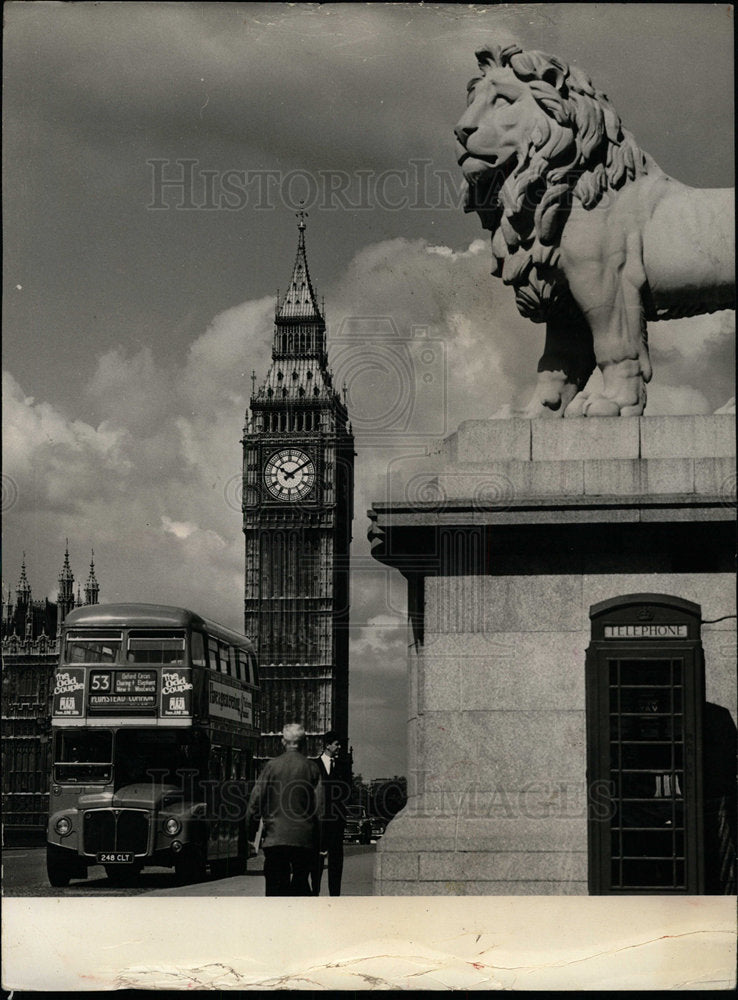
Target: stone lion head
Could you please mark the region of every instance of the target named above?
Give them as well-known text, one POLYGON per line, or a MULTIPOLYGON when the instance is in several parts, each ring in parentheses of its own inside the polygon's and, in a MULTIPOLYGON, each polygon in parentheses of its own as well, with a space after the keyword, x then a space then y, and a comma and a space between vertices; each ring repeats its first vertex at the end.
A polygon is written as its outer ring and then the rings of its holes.
POLYGON ((596 91, 587 75, 554 57, 535 51, 526 52, 515 45, 502 48, 491 45, 476 52, 480 72, 468 85, 468 105, 455 130, 459 146, 459 160, 468 187, 465 210, 478 212, 483 226, 492 232, 492 249, 496 264, 493 274, 514 287, 519 312, 537 323, 546 320, 564 287, 557 270, 559 240, 574 197, 586 209, 594 208, 609 189, 616 189, 648 171, 649 158, 640 150, 603 93, 596 91))

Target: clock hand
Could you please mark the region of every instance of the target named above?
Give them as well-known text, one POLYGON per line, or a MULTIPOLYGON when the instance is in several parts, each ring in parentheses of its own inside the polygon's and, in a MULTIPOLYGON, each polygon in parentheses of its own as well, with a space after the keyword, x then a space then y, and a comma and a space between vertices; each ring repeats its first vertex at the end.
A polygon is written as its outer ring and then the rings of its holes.
POLYGON ((297 466, 290 472, 283 470, 283 474, 285 479, 293 479, 298 470, 299 471, 304 468, 311 463, 311 459, 307 459, 302 465, 297 466))

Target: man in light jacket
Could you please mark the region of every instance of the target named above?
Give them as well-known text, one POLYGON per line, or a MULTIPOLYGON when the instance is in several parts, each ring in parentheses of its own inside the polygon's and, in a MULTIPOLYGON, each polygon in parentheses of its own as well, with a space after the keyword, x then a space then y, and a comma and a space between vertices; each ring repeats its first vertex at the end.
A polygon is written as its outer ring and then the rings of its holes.
POLYGON ((305 730, 301 724, 286 724, 282 732, 283 753, 266 764, 256 782, 248 803, 247 822, 251 840, 261 820, 264 824, 261 845, 264 851, 265 896, 311 896, 308 877, 314 867, 319 845, 319 819, 322 813, 321 775, 316 763, 304 757, 305 730))

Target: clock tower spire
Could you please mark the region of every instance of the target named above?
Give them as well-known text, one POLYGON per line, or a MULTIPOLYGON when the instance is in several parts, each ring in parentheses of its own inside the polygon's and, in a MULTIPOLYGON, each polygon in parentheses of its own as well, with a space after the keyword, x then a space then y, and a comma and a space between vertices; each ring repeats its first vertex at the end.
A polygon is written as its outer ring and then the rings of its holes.
POLYGON ((243 439, 243 500, 246 567, 245 590, 245 631, 257 643, 262 687, 260 757, 271 757, 281 752, 280 734, 284 723, 298 721, 306 727, 309 755, 320 753, 322 734, 331 728, 348 737, 348 670, 349 558, 353 512, 353 442, 345 402, 335 388, 328 363, 325 319, 310 278, 305 242, 306 212, 298 213, 298 243, 290 283, 276 303, 271 365, 262 385, 254 384, 243 439))

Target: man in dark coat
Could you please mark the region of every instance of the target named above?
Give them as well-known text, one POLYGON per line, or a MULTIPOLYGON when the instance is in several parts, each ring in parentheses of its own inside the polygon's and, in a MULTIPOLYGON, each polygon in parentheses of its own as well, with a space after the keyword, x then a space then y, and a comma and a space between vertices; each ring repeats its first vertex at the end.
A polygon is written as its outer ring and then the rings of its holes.
POLYGON ((322 777, 323 795, 323 810, 320 827, 320 844, 321 852, 311 878, 314 895, 319 896, 324 859, 327 855, 329 895, 340 896, 343 865, 343 839, 346 820, 346 809, 351 797, 352 778, 349 766, 340 756, 341 742, 339 735, 334 731, 328 731, 323 738, 323 751, 316 761, 322 777))
POLYGON ((315 866, 319 843, 319 818, 323 809, 320 771, 316 763, 303 755, 305 731, 301 724, 293 723, 285 726, 282 733, 283 753, 266 764, 256 782, 248 803, 247 818, 250 840, 254 835, 261 820, 263 824, 262 844, 265 858, 264 870, 267 896, 311 896, 308 878, 315 866))

